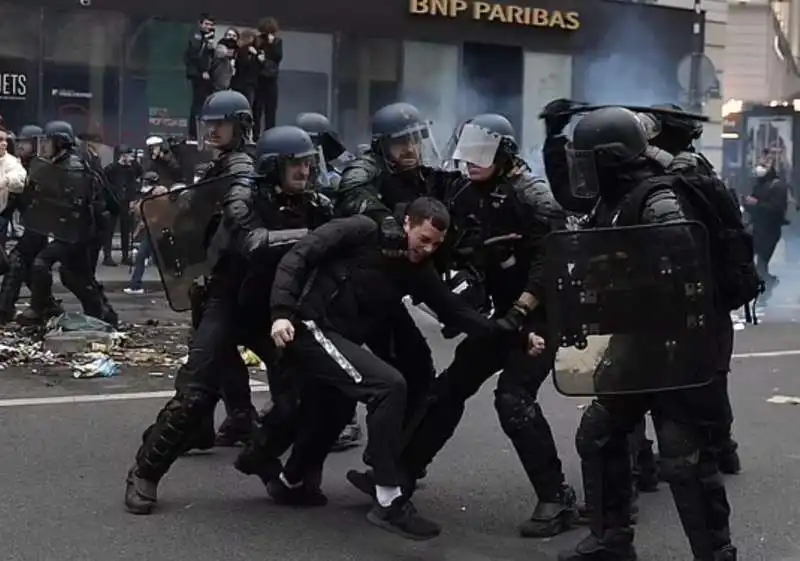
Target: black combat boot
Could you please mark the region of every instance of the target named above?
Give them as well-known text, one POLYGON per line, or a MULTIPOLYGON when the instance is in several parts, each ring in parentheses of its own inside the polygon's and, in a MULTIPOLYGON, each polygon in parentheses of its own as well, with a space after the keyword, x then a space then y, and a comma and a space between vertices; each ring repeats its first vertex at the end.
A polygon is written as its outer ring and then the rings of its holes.
POLYGON ((558 561, 637 561, 637 555, 633 543, 633 531, 626 529, 615 529, 606 531, 601 538, 591 534, 578 543, 574 549, 558 553, 558 561))
POLYGON ((169 468, 185 449, 193 426, 201 422, 207 405, 204 395, 187 397, 178 396, 168 401, 159 414, 155 423, 145 431, 142 445, 137 452, 135 464, 129 471, 126 479, 125 502, 126 509, 133 514, 149 514, 156 508, 158 484, 169 468))
POLYGON ((215 442, 215 446, 222 447, 234 447, 240 444, 246 444, 256 426, 257 418, 255 408, 248 408, 250 409, 233 412, 224 420, 216 434, 215 442))
POLYGON ((299 483, 293 483, 286 477, 277 477, 268 482, 266 486, 268 493, 277 504, 289 506, 306 507, 319 507, 327 505, 328 500, 321 490, 320 483, 322 477, 316 478, 312 475, 305 477, 299 483))
POLYGON ((576 493, 571 486, 564 485, 555 500, 547 501, 540 500, 532 513, 531 518, 520 525, 519 530, 522 537, 540 538, 551 537, 564 532, 571 528, 578 516, 576 493))

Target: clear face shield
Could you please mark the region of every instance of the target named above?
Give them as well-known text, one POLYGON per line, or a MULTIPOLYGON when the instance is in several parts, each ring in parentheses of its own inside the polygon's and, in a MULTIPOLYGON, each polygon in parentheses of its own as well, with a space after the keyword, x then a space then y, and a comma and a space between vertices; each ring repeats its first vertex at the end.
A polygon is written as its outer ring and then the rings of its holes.
POLYGON ((220 149, 232 143, 234 135, 234 123, 218 119, 198 119, 197 123, 198 147, 198 151, 220 149))
POLYGON ((473 175, 477 172, 484 172, 491 169, 494 164, 496 156, 502 140, 502 136, 482 127, 467 122, 461 129, 457 140, 452 148, 452 153, 448 155, 447 160, 459 162, 459 166, 453 169, 459 169, 464 166, 468 174, 473 175))
POLYGON ((568 143, 565 150, 568 165, 571 193, 575 198, 595 200, 599 195, 599 180, 596 162, 593 150, 574 150, 571 143, 568 143))
POLYGON ((31 138, 17 139, 15 142, 15 156, 22 158, 27 158, 38 154, 39 138, 35 137, 36 138, 31 138))
POLYGON ((435 143, 429 123, 418 123, 392 135, 387 136, 381 140, 383 156, 389 169, 400 171, 410 170, 423 166, 437 167, 441 161, 440 155, 435 143))
MULTIPOLYGON (((307 154, 297 155, 293 157, 284 159, 282 170, 281 190, 290 194, 295 194, 305 192, 311 185, 312 179, 318 179, 315 175, 320 170, 328 170, 324 165, 324 160, 321 156, 321 152, 315 149, 314 151, 307 154), (321 168, 319 162, 322 162, 321 168)), ((324 180, 328 180, 326 171, 324 180)))
POLYGON ((37 151, 36 155, 40 158, 45 159, 53 159, 56 154, 56 149, 54 139, 47 137, 39 137, 37 144, 37 151))
POLYGON ((311 175, 317 188, 321 188, 324 189, 330 187, 330 173, 325 160, 323 148, 319 145, 316 150, 316 154, 310 157, 313 157, 313 161, 311 165, 311 175))

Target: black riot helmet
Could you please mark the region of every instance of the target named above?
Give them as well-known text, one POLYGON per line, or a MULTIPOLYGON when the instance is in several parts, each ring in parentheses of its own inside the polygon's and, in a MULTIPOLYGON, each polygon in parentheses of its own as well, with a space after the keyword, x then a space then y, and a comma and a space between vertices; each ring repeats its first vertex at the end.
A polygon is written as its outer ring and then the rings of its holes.
POLYGON ((499 114, 490 113, 479 115, 465 122, 455 133, 449 144, 450 148, 445 159, 452 160, 479 168, 489 168, 496 164, 497 168, 494 173, 502 173, 511 167, 519 151, 513 126, 507 118, 499 114))
POLYGON ((702 123, 688 115, 681 114, 684 110, 680 105, 668 103, 653 106, 654 109, 663 109, 675 112, 640 113, 639 116, 645 127, 646 133, 651 144, 668 152, 673 155, 691 149, 693 141, 698 139, 702 135, 703 129, 702 123))
POLYGON ((39 142, 44 133, 43 129, 37 125, 30 124, 22 127, 16 137, 15 144, 15 156, 22 158, 27 158, 37 155, 39 142))
POLYGON ((626 174, 634 167, 638 166, 648 146, 648 141, 644 127, 636 114, 629 110, 621 107, 605 107, 589 112, 577 122, 573 130, 572 139, 567 145, 566 152, 569 167, 570 183, 573 195, 578 198, 593 199, 600 195, 601 185, 617 176, 626 174))
POLYGON ((256 144, 255 151, 256 172, 264 177, 266 182, 290 193, 302 192, 308 188, 315 168, 325 165, 320 160, 319 151, 313 142, 309 134, 297 126, 279 126, 267 130, 263 133, 256 144))
POLYGON ((47 122, 43 128, 43 134, 39 146, 39 155, 45 158, 54 158, 59 152, 71 150, 76 145, 76 137, 72 125, 66 121, 58 120, 47 122))
MULTIPOLYGON (((347 152, 346 148, 332 128, 328 117, 320 113, 310 112, 305 112, 298 115, 295 122, 296 126, 307 132, 317 147, 321 148, 323 157, 326 163, 334 164, 334 161, 343 157, 347 152)), ((352 155, 344 160, 352 159, 352 155)))
POLYGON ((243 145, 249 136, 253 126, 253 113, 249 102, 245 96, 235 90, 224 90, 212 94, 205 101, 200 114, 198 126, 198 149, 215 148, 222 150, 230 150, 237 149, 243 145), (232 125, 229 129, 227 125, 232 125))
POLYGON ((418 109, 409 103, 394 103, 379 109, 372 118, 371 130, 372 134, 371 149, 375 155, 383 158, 387 169, 392 172, 400 172, 416 169, 424 165, 434 165, 438 164, 439 157, 431 131, 429 122, 423 120, 418 109))

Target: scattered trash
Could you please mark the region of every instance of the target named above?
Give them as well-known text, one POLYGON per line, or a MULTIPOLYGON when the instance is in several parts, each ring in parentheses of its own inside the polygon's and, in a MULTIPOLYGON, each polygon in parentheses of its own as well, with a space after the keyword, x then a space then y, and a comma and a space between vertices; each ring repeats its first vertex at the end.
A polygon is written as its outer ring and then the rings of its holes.
POLYGON ((259 357, 255 353, 248 349, 240 346, 238 348, 240 355, 246 366, 251 367, 258 367, 262 370, 266 370, 266 367, 259 357))
POLYGON ((800 405, 800 397, 787 396, 779 395, 775 395, 766 400, 767 402, 777 404, 783 404, 800 405))
POLYGON ((164 377, 164 373, 162 372, 150 372, 148 373, 150 377, 164 377))
POLYGON ((81 378, 112 377, 118 375, 120 371, 120 365, 110 358, 106 356, 101 356, 88 363, 80 365, 73 365, 73 377, 77 379, 81 378))
POLYGON ((115 330, 110 324, 97 318, 78 312, 66 312, 49 320, 46 326, 47 332, 99 332, 110 333, 115 330))

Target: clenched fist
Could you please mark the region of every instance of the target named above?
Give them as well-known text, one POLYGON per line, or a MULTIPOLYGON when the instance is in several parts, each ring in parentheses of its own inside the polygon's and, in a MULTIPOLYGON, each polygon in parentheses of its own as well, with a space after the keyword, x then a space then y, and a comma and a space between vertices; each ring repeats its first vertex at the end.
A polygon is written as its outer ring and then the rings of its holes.
POLYGON ((527 347, 527 353, 531 356, 537 356, 542 353, 545 349, 546 345, 544 338, 532 332, 528 334, 527 347))
POLYGON ((272 324, 271 331, 271 337, 278 348, 283 348, 293 341, 295 333, 294 327, 290 321, 285 319, 279 319, 272 324))

